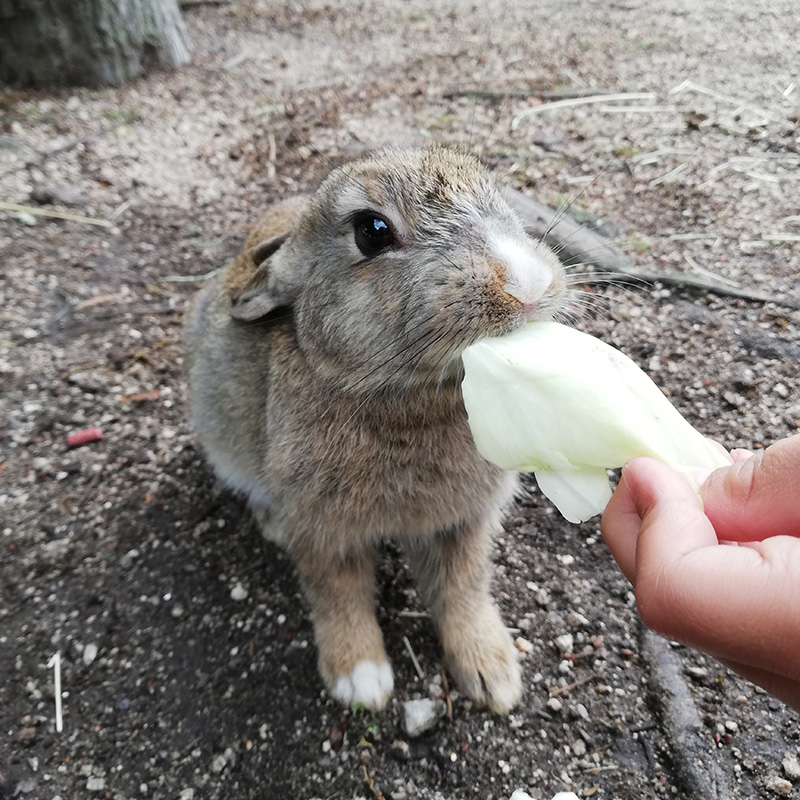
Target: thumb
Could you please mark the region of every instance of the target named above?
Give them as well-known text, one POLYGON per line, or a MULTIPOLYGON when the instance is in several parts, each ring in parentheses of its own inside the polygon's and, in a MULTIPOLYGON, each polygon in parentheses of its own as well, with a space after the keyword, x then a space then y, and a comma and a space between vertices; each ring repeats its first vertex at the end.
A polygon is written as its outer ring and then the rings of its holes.
POLYGON ((773 536, 788 535, 800 537, 800 434, 780 441, 753 456, 712 472, 700 489, 706 515, 712 523, 719 539, 723 541, 760 541, 773 536))

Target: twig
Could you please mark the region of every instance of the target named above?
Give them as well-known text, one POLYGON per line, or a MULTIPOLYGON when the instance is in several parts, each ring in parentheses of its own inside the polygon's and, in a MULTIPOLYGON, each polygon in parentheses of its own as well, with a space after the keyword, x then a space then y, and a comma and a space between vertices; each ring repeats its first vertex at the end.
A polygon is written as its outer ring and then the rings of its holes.
POLYGON ((373 779, 369 774, 365 765, 362 765, 362 767, 364 778, 364 782, 366 783, 376 799, 377 800, 385 800, 384 795, 375 787, 373 779))
POLYGON ((425 675, 413 650, 408 638, 404 635, 403 639, 406 649, 410 656, 413 665, 420 679, 424 681, 425 675))
POLYGON ((701 266, 697 260, 685 253, 683 255, 684 259, 696 273, 700 274, 719 281, 734 288, 738 288, 735 282, 729 279, 716 276, 709 270, 701 266))
POLYGON ((212 278, 220 271, 219 267, 202 275, 196 276, 191 276, 169 275, 156 279, 155 283, 173 282, 178 283, 202 282, 212 278))
POLYGON ((740 108, 746 108, 773 122, 782 122, 781 118, 766 110, 735 97, 728 95, 698 84, 688 79, 669 90, 669 94, 673 95, 686 91, 693 91, 700 94, 704 94, 718 100, 732 104, 740 108))
POLYGON ((245 50, 223 62, 222 67, 223 70, 230 70, 241 64, 250 58, 250 53, 245 50))
POLYGON ((648 182, 650 186, 656 186, 666 182, 671 182, 675 177, 686 169, 688 165, 685 163, 681 163, 671 170, 664 174, 648 182))
POLYGON ((52 667, 54 671, 55 718, 56 731, 60 733, 63 731, 62 701, 61 682, 61 665, 60 652, 56 652, 47 664, 48 668, 52 667))
POLYGON ((275 179, 276 173, 276 142, 275 137, 272 131, 269 131, 268 136, 268 143, 269 147, 267 165, 267 179, 271 181, 275 179))
POLYGON ((450 722, 452 722, 453 716, 453 711, 452 700, 450 692, 450 684, 446 673, 443 668, 441 673, 443 688, 445 695, 447 710, 447 717, 450 722))
POLYGON ((569 692, 596 679, 597 675, 589 675, 573 683, 563 687, 555 687, 549 690, 549 697, 551 698, 560 696, 569 692))
POLYGON ((505 198, 522 219, 526 228, 534 237, 545 237, 547 243, 558 252, 560 260, 568 267, 580 262, 590 264, 602 271, 620 274, 634 280, 703 290, 722 296, 734 297, 759 302, 769 302, 793 309, 800 308, 800 302, 750 288, 725 285, 718 280, 679 272, 648 272, 638 270, 630 259, 605 238, 583 226, 567 215, 562 215, 555 225, 551 222, 558 213, 548 206, 538 202, 516 190, 504 186, 503 193, 505 198))
POLYGON ((32 215, 66 220, 80 223, 105 227, 111 227, 112 223, 110 221, 62 212, 8 203, 0 201, 0 209, 10 211, 28 213, 32 215))
POLYGON ((129 209, 132 204, 132 200, 126 200, 119 205, 112 213, 109 219, 111 221, 115 220, 125 212, 129 209))
POLYGON ((796 242, 800 241, 800 235, 792 234, 762 234, 762 241, 771 242, 796 242))
POLYGON ((521 120, 529 116, 556 109, 561 108, 600 103, 643 101, 652 101, 656 99, 656 93, 618 93, 616 94, 596 94, 583 97, 571 98, 543 104, 526 109, 514 116, 511 123, 511 130, 516 130, 521 120))
POLYGON ((127 292, 119 292, 117 293, 112 293, 95 296, 79 302, 73 306, 77 309, 85 309, 109 303, 114 303, 125 300, 134 300, 135 296, 127 292))
POLYGON ((678 109, 674 106, 668 105, 633 105, 629 106, 600 106, 598 110, 603 113, 618 114, 627 114, 634 113, 653 114, 676 113, 678 109))
POLYGON ((669 743, 678 779, 687 795, 693 797, 736 797, 727 774, 721 767, 709 746, 710 735, 705 731, 692 695, 683 678, 683 664, 664 639, 642 628, 642 653, 649 663, 650 688, 654 699, 658 702, 660 714, 660 725, 669 743))
POLYGON ((525 99, 532 97, 537 97, 545 101, 555 101, 601 95, 609 96, 614 93, 610 90, 587 88, 570 88, 551 90, 547 90, 531 88, 532 89, 488 90, 455 90, 444 93, 442 98, 453 99, 461 97, 492 100, 501 100, 506 98, 525 99))

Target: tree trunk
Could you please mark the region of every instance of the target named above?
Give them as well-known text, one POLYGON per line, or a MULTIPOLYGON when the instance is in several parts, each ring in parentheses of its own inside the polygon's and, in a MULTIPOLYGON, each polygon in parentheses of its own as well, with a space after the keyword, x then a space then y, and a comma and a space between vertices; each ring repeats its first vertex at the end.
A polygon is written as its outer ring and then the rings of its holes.
POLYGON ((176 0, 0 0, 0 83, 18 87, 47 87, 63 85, 103 86, 121 84, 144 72, 161 68, 174 68, 189 62, 189 48, 187 35, 176 0))

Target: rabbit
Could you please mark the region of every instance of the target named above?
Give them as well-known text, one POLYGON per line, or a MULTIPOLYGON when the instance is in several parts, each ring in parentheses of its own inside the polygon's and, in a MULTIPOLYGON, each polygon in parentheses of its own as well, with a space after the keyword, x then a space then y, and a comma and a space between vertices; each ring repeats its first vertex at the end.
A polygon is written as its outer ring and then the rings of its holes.
POLYGON ((331 696, 344 703, 381 710, 392 693, 394 680, 376 617, 375 554, 382 539, 395 539, 404 550, 440 637, 446 666, 462 692, 478 705, 505 714, 521 700, 522 686, 518 654, 490 594, 491 543, 518 488, 518 475, 485 462, 473 444, 460 391, 462 350, 479 339, 508 333, 532 318, 551 318, 563 307, 567 282, 559 260, 544 244, 529 237, 489 172, 473 156, 439 146, 416 149, 390 149, 334 169, 313 195, 278 202, 250 234, 238 258, 205 285, 191 303, 184 322, 191 423, 220 479, 246 496, 264 535, 285 547, 297 568, 313 621, 321 676, 331 696))

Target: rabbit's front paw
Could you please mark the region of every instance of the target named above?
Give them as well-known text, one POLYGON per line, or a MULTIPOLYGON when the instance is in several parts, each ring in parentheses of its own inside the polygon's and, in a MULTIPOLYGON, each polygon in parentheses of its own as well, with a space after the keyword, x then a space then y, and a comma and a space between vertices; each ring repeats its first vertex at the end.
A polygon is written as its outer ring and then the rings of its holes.
POLYGON ((337 700, 346 705, 360 705, 372 710, 381 710, 385 705, 393 690, 393 675, 391 666, 386 660, 379 664, 370 660, 363 660, 356 663, 349 675, 334 675, 331 682, 330 693, 337 700))
POLYGON ((521 673, 518 654, 505 627, 501 624, 464 627, 448 638, 452 646, 445 645, 447 665, 459 688, 479 706, 486 707, 494 713, 506 714, 519 703, 522 693, 521 673))

